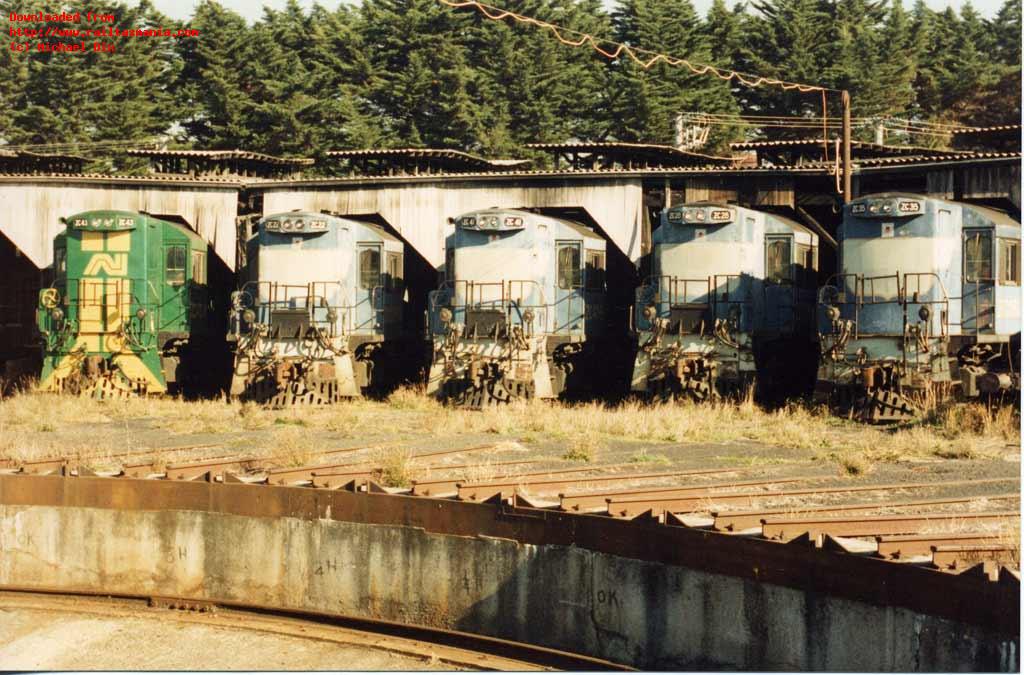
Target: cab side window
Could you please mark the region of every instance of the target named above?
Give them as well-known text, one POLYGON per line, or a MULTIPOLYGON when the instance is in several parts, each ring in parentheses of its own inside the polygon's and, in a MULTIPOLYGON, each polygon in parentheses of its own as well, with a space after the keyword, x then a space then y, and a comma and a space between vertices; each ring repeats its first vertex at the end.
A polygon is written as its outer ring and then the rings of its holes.
POLYGON ((1005 285, 1020 285, 1020 270, 1021 266, 1020 249, 1020 240, 1000 238, 999 241, 999 283, 1005 285))
POLYGON ((359 268, 360 286, 362 289, 371 290, 379 285, 381 268, 381 258, 379 249, 375 247, 366 247, 360 252, 359 261, 359 268))
POLYGON ((576 243, 562 243, 557 246, 557 274, 558 288, 566 290, 578 288, 582 285, 582 275, 580 245, 576 243))
POLYGON ((766 242, 765 275, 767 280, 774 283, 782 283, 791 281, 791 264, 792 256, 790 239, 788 238, 770 239, 766 242))
POLYGON ((205 285, 207 281, 206 276, 205 254, 200 251, 192 251, 192 273, 191 277, 194 283, 205 285))
POLYGON ((796 281, 801 287, 813 289, 817 287, 816 260, 816 249, 810 245, 797 245, 796 275, 797 277, 796 281))
POLYGON ((403 277, 403 256, 399 253, 387 253, 387 282, 389 290, 402 290, 404 286, 403 277))
POLYGON ((585 274, 586 288, 589 290, 604 290, 606 274, 605 259, 605 253, 598 251, 588 251, 586 253, 586 267, 585 274))
POLYGON ((964 273, 967 281, 989 280, 993 279, 992 250, 991 232, 979 230, 965 232, 964 242, 964 273))
POLYGON ((165 279, 168 284, 175 286, 185 285, 186 273, 187 255, 185 246, 175 246, 166 247, 166 256, 165 279))

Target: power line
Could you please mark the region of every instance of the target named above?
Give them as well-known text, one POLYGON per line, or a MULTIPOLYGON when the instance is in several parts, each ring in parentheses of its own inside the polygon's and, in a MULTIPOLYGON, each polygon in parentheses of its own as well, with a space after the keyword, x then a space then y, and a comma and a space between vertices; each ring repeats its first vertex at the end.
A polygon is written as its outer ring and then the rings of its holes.
POLYGON ((562 43, 570 46, 577 47, 588 44, 597 52, 610 59, 616 59, 623 55, 627 56, 643 68, 648 69, 660 62, 675 66, 682 66, 699 75, 711 74, 725 81, 735 81, 749 87, 776 86, 786 90, 796 90, 804 93, 815 92, 839 92, 837 90, 816 85, 793 82, 726 69, 616 42, 564 27, 548 22, 482 3, 477 0, 438 0, 443 4, 455 8, 473 7, 489 19, 499 21, 509 18, 521 23, 530 24, 548 30, 562 43), (609 51, 602 48, 601 44, 613 46, 615 50, 609 51), (577 36, 575 40, 563 37, 562 33, 577 36), (641 55, 650 57, 645 60, 641 55))

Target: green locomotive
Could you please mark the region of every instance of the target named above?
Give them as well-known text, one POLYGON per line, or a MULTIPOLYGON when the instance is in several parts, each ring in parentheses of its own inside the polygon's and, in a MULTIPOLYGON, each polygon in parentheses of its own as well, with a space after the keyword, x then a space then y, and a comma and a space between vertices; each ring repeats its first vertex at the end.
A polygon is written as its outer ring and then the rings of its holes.
POLYGON ((159 219, 144 213, 107 210, 86 212, 60 220, 67 227, 54 240, 53 286, 40 291, 36 322, 44 341, 40 390, 105 397, 167 393, 189 378, 189 364, 195 364, 208 330, 209 301, 207 284, 208 246, 203 239, 183 225, 159 219))

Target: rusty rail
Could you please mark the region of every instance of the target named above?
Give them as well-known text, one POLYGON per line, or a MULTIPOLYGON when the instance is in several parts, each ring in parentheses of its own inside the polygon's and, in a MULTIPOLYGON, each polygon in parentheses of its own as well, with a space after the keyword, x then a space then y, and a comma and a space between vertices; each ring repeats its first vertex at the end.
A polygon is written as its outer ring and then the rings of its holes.
MULTIPOLYGON (((705 495, 684 495, 680 496, 656 495, 653 499, 642 495, 618 500, 613 496, 608 501, 608 514, 621 517, 632 517, 651 510, 657 513, 663 511, 682 513, 691 512, 699 508, 710 508, 716 505, 742 505, 756 508, 757 502, 772 499, 781 499, 793 497, 811 497, 817 495, 882 491, 940 489, 945 487, 1015 482, 1020 480, 1016 477, 993 479, 975 479, 929 483, 874 485, 856 485, 798 489, 794 490, 755 492, 722 492, 705 495)), ((818 479, 830 478, 824 476, 818 479)), ((729 485, 723 485, 724 490, 729 485)))
POLYGON ((783 517, 789 515, 800 517, 806 514, 846 513, 860 511, 874 511, 886 509, 895 509, 914 508, 924 506, 944 506, 968 503, 983 499, 990 501, 1005 501, 1020 500, 1020 493, 980 495, 940 499, 918 500, 887 502, 874 502, 847 503, 810 506, 777 507, 773 509, 727 512, 713 512, 715 530, 738 531, 758 527, 766 520, 773 517, 783 517))
POLYGON ((1013 511, 994 512, 963 512, 953 513, 903 514, 854 518, 831 518, 819 517, 766 519, 762 527, 762 535, 768 539, 788 541, 805 534, 813 538, 825 534, 836 536, 859 537, 921 533, 922 529, 935 524, 948 524, 960 521, 976 526, 997 525, 1010 520, 1020 520, 1020 513, 1013 511))
POLYGON ((553 476, 595 472, 607 468, 616 468, 621 465, 558 470, 511 476, 506 479, 479 483, 456 483, 458 499, 474 501, 485 501, 499 494, 503 497, 511 496, 518 487, 540 494, 553 494, 560 490, 578 487, 582 484, 589 484, 619 481, 652 480, 684 476, 711 475, 736 472, 729 469, 690 470, 652 473, 642 473, 594 474, 571 479, 557 478, 553 476))
MULTIPOLYGON (((827 479, 831 476, 813 476, 789 477, 697 485, 667 487, 658 489, 628 489, 600 492, 559 495, 561 509, 568 511, 585 511, 603 506, 609 515, 629 517, 650 511, 656 514, 668 510, 674 510, 669 506, 680 501, 698 503, 712 496, 718 496, 712 491, 743 487, 753 488, 827 479)), ((759 493, 742 493, 749 498, 759 493)))

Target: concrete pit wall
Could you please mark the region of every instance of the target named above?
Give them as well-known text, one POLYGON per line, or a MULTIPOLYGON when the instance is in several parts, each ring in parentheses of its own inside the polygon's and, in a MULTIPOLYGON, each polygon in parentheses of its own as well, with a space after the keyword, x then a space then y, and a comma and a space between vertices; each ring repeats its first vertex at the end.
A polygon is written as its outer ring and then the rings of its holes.
POLYGON ((202 510, 145 510, 3 503, 0 509, 0 585, 229 601, 388 620, 473 632, 582 653, 647 669, 747 669, 901 671, 1018 670, 1019 636, 899 607, 883 606, 734 576, 640 560, 572 546, 531 544, 504 538, 433 533, 409 525, 364 523, 333 519, 328 509, 317 517, 267 517, 202 510))

